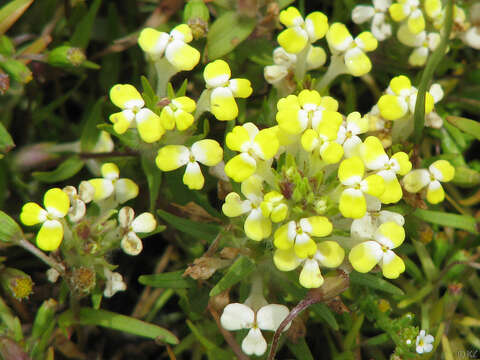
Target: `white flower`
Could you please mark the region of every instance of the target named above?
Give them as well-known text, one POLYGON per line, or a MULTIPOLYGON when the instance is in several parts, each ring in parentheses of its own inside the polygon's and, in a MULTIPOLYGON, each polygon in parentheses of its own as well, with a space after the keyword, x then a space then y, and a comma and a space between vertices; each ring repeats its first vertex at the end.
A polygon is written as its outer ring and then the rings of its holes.
MULTIPOLYGON (((249 329, 249 332, 242 342, 242 349, 246 355, 250 355, 254 354, 260 356, 264 354, 267 348, 267 344, 260 330, 276 331, 281 323, 289 313, 287 306, 276 304, 269 304, 261 307, 258 311, 254 311, 251 307, 240 303, 231 303, 225 307, 220 319, 222 326, 227 330, 232 331, 244 329, 249 329)), ((289 329, 290 323, 282 330, 285 331, 289 329)))
POLYGON ((470 9, 470 20, 474 26, 470 27, 467 31, 462 34, 461 38, 465 44, 475 49, 480 50, 480 4, 476 2, 470 9))
POLYGON ((377 40, 382 41, 386 39, 391 36, 392 32, 391 25, 386 22, 386 13, 391 4, 391 0, 373 0, 373 6, 359 5, 355 7, 352 11, 352 19, 354 23, 359 24, 366 22, 371 20, 371 31, 374 36, 377 40))
POLYGON ((113 296, 116 292, 126 290, 126 286, 125 282, 124 282, 121 274, 117 272, 113 272, 106 268, 104 268, 104 274, 106 278, 106 283, 104 291, 104 296, 109 298, 113 296))
POLYGON ((156 221, 152 214, 146 212, 141 214, 134 218, 135 214, 133 209, 129 207, 124 207, 119 211, 119 215, 118 217, 120 226, 124 229, 124 235, 121 241, 121 247, 124 251, 126 253, 130 255, 137 255, 143 250, 143 245, 141 240, 136 233, 145 233, 152 232, 156 227, 156 221))
POLYGON ((82 181, 79 186, 78 194, 76 188, 72 186, 67 186, 62 189, 68 196, 70 201, 70 206, 68 214, 69 219, 73 222, 77 222, 81 220, 84 216, 86 212, 86 204, 93 200, 93 197, 95 193, 95 189, 90 183, 86 181, 82 181))
POLYGON ((421 330, 419 334, 416 339, 416 352, 420 354, 431 352, 433 350, 433 346, 434 338, 432 335, 428 334, 427 335, 425 330, 421 330))

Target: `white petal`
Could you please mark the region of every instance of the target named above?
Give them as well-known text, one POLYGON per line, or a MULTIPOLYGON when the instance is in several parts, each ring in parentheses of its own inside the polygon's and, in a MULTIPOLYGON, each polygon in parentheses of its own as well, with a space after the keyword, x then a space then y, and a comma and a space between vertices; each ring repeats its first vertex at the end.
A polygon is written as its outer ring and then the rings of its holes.
MULTIPOLYGON (((285 305, 275 304, 269 304, 259 309, 257 313, 257 324, 260 329, 265 330, 276 331, 283 320, 287 317, 289 313, 289 309, 285 305)), ((283 331, 287 331, 291 324, 289 323, 284 329, 283 331)))
POLYGON ((122 249, 126 254, 134 256, 139 254, 142 250, 143 248, 143 244, 140 238, 132 231, 123 237, 120 244, 122 249))
POLYGON ((254 322, 255 315, 252 309, 244 304, 236 303, 231 303, 225 307, 220 319, 223 328, 230 331, 243 329, 251 327, 254 322))
POLYGON ((429 92, 432 96, 434 98, 434 102, 436 103, 442 100, 444 95, 444 93, 442 88, 440 84, 436 83, 435 83, 430 87, 429 92))
POLYGON ((141 214, 134 219, 132 223, 132 230, 136 232, 144 233, 148 233, 153 231, 156 227, 156 221, 154 217, 151 213, 146 212, 141 214))
POLYGON ((267 348, 267 344, 261 333, 260 329, 256 328, 252 328, 244 339, 242 343, 242 349, 245 354, 250 355, 255 355, 260 356, 264 354, 267 348))
POLYGON ((386 12, 390 6, 391 5, 391 1, 389 0, 373 0, 373 4, 376 10, 377 10, 381 12, 386 12))
POLYGON ((126 206, 122 208, 121 208, 119 212, 118 218, 120 226, 124 228, 128 228, 131 224, 133 220, 135 215, 134 210, 130 207, 126 206))
POLYGON ((353 220, 350 230, 352 238, 358 241, 362 241, 372 239, 375 233, 377 228, 376 220, 368 211, 365 216, 359 219, 353 220))
POLYGON ((375 13, 375 9, 371 6, 359 5, 352 10, 352 21, 357 24, 360 24, 365 22, 369 20, 373 17, 375 13))
POLYGON ((273 52, 273 60, 275 64, 284 66, 284 67, 288 68, 294 64, 297 60, 297 56, 294 54, 289 53, 285 51, 282 47, 277 47, 273 52))

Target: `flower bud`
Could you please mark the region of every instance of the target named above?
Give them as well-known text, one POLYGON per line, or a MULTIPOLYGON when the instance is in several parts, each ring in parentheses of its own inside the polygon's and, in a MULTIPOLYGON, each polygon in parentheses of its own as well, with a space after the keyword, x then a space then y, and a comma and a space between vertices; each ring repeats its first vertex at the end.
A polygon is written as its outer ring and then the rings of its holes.
POLYGON ((18 300, 21 300, 29 297, 32 292, 33 284, 34 284, 30 276, 22 271, 14 268, 3 268, 0 272, 0 282, 3 288, 6 292, 14 297, 18 300))
POLYGON ((188 24, 191 28, 193 37, 197 39, 204 37, 208 31, 209 11, 203 0, 190 0, 186 5, 184 9, 184 23, 188 24))
POLYGON ((79 294, 85 295, 91 292, 95 286, 96 280, 96 276, 95 271, 89 268, 85 267, 78 267, 73 270, 69 277, 69 281, 72 289, 79 294))
POLYGON ((52 50, 49 54, 47 60, 49 64, 53 66, 64 67, 78 67, 87 59, 81 49, 73 47, 67 46, 61 46, 52 50))
POLYGON ((0 62, 0 66, 12 79, 21 83, 25 84, 32 80, 32 73, 26 65, 21 62, 11 58, 8 58, 0 62))

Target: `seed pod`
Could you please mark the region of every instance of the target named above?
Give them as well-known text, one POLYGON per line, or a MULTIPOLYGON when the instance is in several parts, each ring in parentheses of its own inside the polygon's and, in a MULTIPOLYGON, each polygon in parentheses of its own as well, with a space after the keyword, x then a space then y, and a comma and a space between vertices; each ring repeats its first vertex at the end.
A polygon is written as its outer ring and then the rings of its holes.
POLYGON ((81 49, 75 47, 65 46, 61 46, 52 50, 49 54, 47 60, 50 65, 60 67, 77 67, 81 65, 86 59, 85 55, 81 49))
POLYGON ((22 300, 28 298, 32 293, 32 289, 34 284, 30 276, 22 271, 14 268, 7 268, 7 267, 0 270, 0 282, 5 292, 6 292, 14 297, 18 300, 22 300))
POLYGON ((184 11, 184 22, 190 26, 194 38, 197 39, 204 37, 208 31, 209 11, 203 0, 190 0, 186 5, 184 11))
POLYGON ((32 73, 26 65, 21 62, 11 58, 8 58, 3 61, 0 61, 0 67, 14 80, 25 84, 32 80, 32 73))

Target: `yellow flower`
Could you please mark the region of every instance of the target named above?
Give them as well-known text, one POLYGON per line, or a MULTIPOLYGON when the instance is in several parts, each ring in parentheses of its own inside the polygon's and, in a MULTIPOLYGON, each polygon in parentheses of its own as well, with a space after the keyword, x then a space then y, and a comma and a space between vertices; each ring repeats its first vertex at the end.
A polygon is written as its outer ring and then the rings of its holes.
POLYGON ((200 168, 199 162, 207 166, 215 166, 223 159, 223 150, 216 140, 206 139, 196 142, 189 148, 182 145, 168 145, 163 147, 159 150, 155 161, 158 168, 163 171, 170 171, 175 170, 185 165, 187 165, 183 178, 183 182, 191 189, 199 190, 203 188, 204 182, 204 178, 200 168))
POLYGON ((384 181, 382 177, 376 174, 368 176, 364 178, 365 170, 364 164, 359 156, 354 156, 350 158, 343 160, 340 164, 338 171, 338 176, 342 184, 346 186, 341 195, 339 205, 339 209, 344 217, 357 219, 363 217, 367 210, 367 202, 365 193, 374 197, 378 197, 382 195, 385 189, 384 181))
POLYGON ((425 19, 422 10, 418 8, 419 4, 420 4, 418 0, 399 0, 392 4, 389 9, 389 12, 392 19, 397 22, 401 22, 406 21, 407 25, 411 33, 417 34, 425 29, 425 19))
POLYGON ((157 141, 163 136, 165 130, 161 124, 160 117, 149 109, 144 107, 145 103, 139 92, 132 85, 126 84, 117 84, 110 89, 110 100, 123 111, 117 113, 111 114, 109 118, 113 125, 114 130, 119 134, 123 134, 131 127, 136 127, 141 138, 144 142, 151 143, 157 141))
POLYGON ((410 65, 415 66, 421 66, 425 65, 427 59, 430 52, 432 52, 437 48, 440 43, 441 38, 439 33, 435 32, 431 32, 427 34, 427 31, 422 31, 417 34, 411 33, 407 25, 403 24, 399 29, 397 33, 397 36, 400 42, 407 46, 415 48, 410 55, 408 60, 410 65))
POLYGON ((368 73, 371 69, 372 65, 370 60, 365 53, 373 51, 378 47, 378 40, 368 31, 363 32, 354 39, 345 25, 341 23, 335 23, 330 26, 326 36, 327 41, 332 53, 342 56, 346 67, 352 76, 362 76, 368 73))
POLYGON ((229 217, 235 217, 248 214, 244 224, 244 231, 248 238, 256 241, 260 241, 270 236, 271 232, 271 223, 270 218, 277 220, 283 216, 283 207, 279 206, 277 199, 272 199, 275 194, 263 197, 263 189, 262 184, 263 180, 258 176, 255 175, 250 177, 241 184, 241 191, 246 199, 242 200, 239 194, 232 192, 228 194, 222 207, 223 213, 229 217), (272 201, 275 205, 269 206, 272 201))
POLYGON ((296 256, 302 259, 314 255, 317 250, 317 245, 311 237, 324 237, 329 235, 332 231, 333 227, 331 222, 326 217, 320 216, 311 216, 313 217, 303 218, 297 222, 293 220, 279 227, 274 234, 274 244, 276 248, 283 250, 293 249, 296 256))
MULTIPOLYGON (((397 120, 403 117, 409 113, 413 114, 414 112, 418 90, 414 87, 412 85, 409 78, 403 75, 400 75, 392 79, 386 92, 387 94, 381 96, 378 102, 378 107, 382 117, 387 120, 397 120)), ((435 101, 430 92, 426 92, 425 99, 425 114, 429 113, 433 110, 435 101)))
POLYGON ((252 92, 250 81, 246 79, 230 79, 231 75, 231 71, 228 64, 222 60, 216 60, 206 65, 203 75, 205 80, 207 89, 211 89, 210 100, 210 110, 215 117, 219 120, 226 121, 235 119, 238 115, 238 107, 234 98, 246 98, 250 96, 252 92))
POLYGON ((403 227, 392 221, 381 224, 375 233, 373 240, 363 242, 353 247, 349 254, 349 260, 355 270, 362 273, 366 273, 373 269, 375 265, 379 264, 382 269, 383 275, 390 279, 398 278, 399 275, 405 271, 405 265, 402 259, 391 250, 401 245, 405 238, 405 233, 403 227))
POLYGON ((454 177, 455 173, 455 169, 447 160, 437 160, 429 166, 428 170, 424 169, 419 169, 411 171, 403 178, 403 182, 405 189, 409 192, 414 193, 418 192, 427 186, 427 199, 430 203, 435 204, 442 202, 444 200, 445 194, 440 182, 450 182, 454 177))
POLYGON ((43 223, 36 237, 37 246, 41 249, 47 251, 54 251, 59 247, 62 241, 64 233, 63 225, 59 220, 65 217, 69 210, 70 206, 70 201, 68 195, 59 188, 54 188, 47 191, 44 196, 44 209, 34 202, 28 202, 22 207, 22 211, 20 215, 20 219, 23 224, 30 226, 43 223))
POLYGON ((258 161, 271 160, 276 154, 279 147, 279 142, 275 131, 270 128, 264 129, 259 131, 257 127, 252 123, 246 123, 241 126, 235 126, 233 130, 226 135, 226 145, 232 150, 242 152, 235 156, 226 163, 225 168, 225 173, 237 182, 241 182, 255 173, 258 161))
POLYGON ((335 241, 324 241, 315 245, 316 249, 315 253, 311 256, 304 258, 299 258, 293 250, 289 249, 278 249, 275 251, 273 259, 276 266, 280 271, 290 271, 296 269, 303 261, 303 267, 299 277, 299 281, 302 286, 306 288, 318 288, 323 284, 324 280, 320 270, 320 266, 324 267, 333 268, 338 267, 343 261, 345 253, 342 247, 340 247, 335 241))
POLYGON ((179 71, 187 70, 191 70, 198 64, 200 57, 199 51, 187 44, 193 40, 192 32, 189 26, 184 23, 175 27, 170 33, 160 32, 152 28, 146 28, 141 31, 138 41, 140 47, 154 60, 158 60, 164 57, 179 71))
POLYGON ((119 168, 113 163, 104 163, 101 168, 101 173, 104 178, 99 178, 88 180, 88 182, 95 190, 93 197, 94 202, 106 199, 113 195, 115 200, 119 203, 123 203, 136 197, 139 191, 137 184, 131 180, 126 178, 119 178, 119 168))
POLYGON ((365 133, 369 130, 369 119, 365 115, 363 118, 359 112, 351 112, 347 117, 345 123, 340 126, 337 137, 336 142, 342 145, 343 147, 345 157, 348 158, 357 155, 357 151, 362 141, 358 135, 365 133))
POLYGON ((194 121, 194 117, 191 113, 195 111, 196 105, 194 100, 185 96, 171 99, 170 103, 163 108, 160 115, 160 120, 163 127, 167 130, 172 130, 176 127, 179 131, 183 131, 187 129, 192 125, 194 121))
POLYGON ((288 28, 284 30, 278 35, 277 41, 288 53, 297 54, 301 52, 308 44, 311 44, 324 37, 328 29, 328 19, 326 15, 320 12, 314 12, 308 15, 304 21, 298 10, 294 7, 290 7, 281 12, 279 18, 280 22, 288 28))

